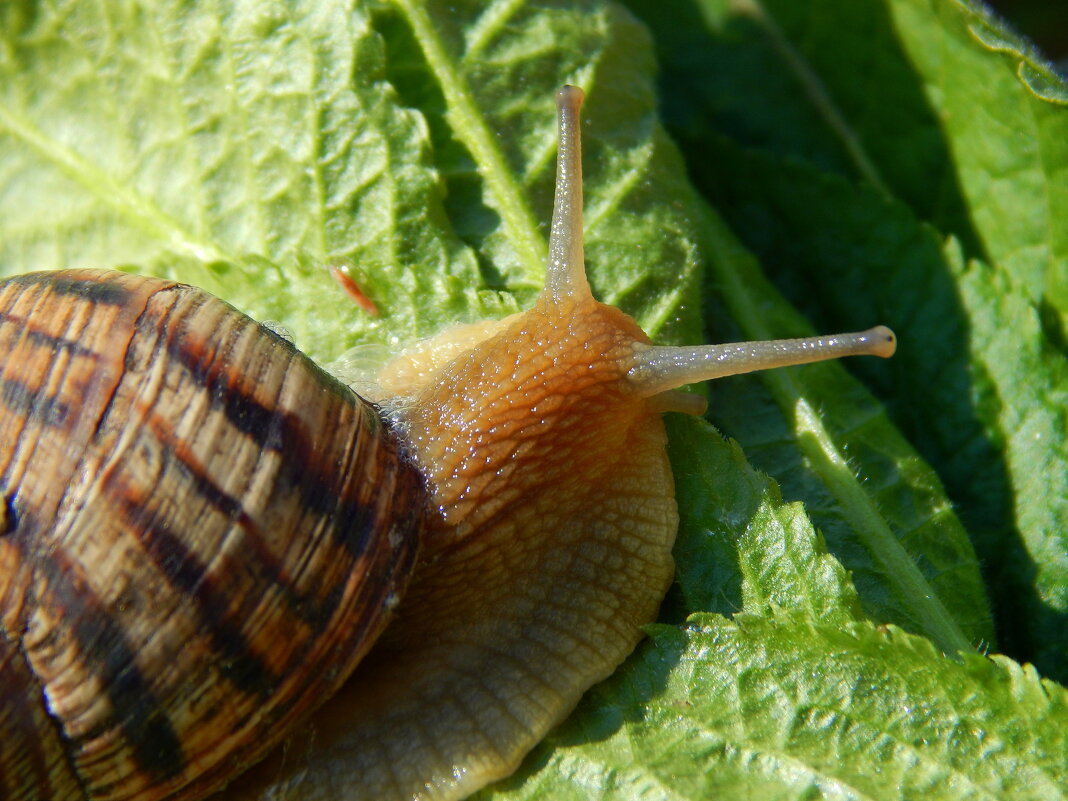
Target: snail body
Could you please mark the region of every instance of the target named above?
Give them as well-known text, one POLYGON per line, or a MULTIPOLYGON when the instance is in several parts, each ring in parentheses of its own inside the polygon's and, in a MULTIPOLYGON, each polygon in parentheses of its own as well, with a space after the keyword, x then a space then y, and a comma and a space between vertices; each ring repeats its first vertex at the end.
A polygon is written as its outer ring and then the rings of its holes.
POLYGON ((226 789, 228 799, 458 799, 513 771, 526 752, 633 649, 671 582, 677 514, 661 416, 664 411, 702 412, 702 402, 675 389, 705 378, 856 353, 891 354, 894 336, 885 328, 831 338, 688 348, 654 347, 632 318, 593 299, 584 274, 578 89, 566 87, 558 94, 561 146, 546 287, 530 311, 452 332, 383 368, 382 415, 251 321, 192 287, 107 273, 36 274, 0 283, 0 347, 4 393, 0 415, 0 649, 0 796, 38 798, 43 787, 64 789, 50 798, 198 799, 259 757, 352 675, 295 741, 312 743, 299 759, 266 759, 226 789), (194 327, 162 297, 181 296, 207 316, 194 327), (12 765, 25 780, 11 790, 12 765))

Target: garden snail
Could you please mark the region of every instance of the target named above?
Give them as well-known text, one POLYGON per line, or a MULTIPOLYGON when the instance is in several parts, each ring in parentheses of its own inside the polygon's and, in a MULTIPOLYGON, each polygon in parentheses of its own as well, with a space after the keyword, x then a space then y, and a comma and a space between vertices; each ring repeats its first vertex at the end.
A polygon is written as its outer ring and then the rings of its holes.
POLYGON ((633 319, 594 300, 584 274, 578 88, 559 92, 560 156, 545 290, 529 311, 498 321, 455 329, 383 369, 381 414, 264 328, 198 289, 166 281, 95 270, 29 274, 0 282, 0 797, 7 799, 197 799, 230 782, 350 679, 315 720, 311 766, 264 763, 226 793, 229 798, 347 799, 459 798, 512 771, 526 752, 633 649, 671 582, 677 517, 661 412, 701 413, 703 403, 675 388, 706 378, 851 354, 891 355, 895 339, 885 327, 837 337, 685 348, 652 346, 633 319))

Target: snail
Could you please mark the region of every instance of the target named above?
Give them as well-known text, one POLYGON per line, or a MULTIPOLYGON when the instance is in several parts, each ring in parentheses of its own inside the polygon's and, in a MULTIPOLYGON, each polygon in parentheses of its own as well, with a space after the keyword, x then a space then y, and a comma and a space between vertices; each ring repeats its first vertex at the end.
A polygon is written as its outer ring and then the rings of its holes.
POLYGON ((630 317, 593 299, 583 266, 579 121, 582 90, 565 86, 557 95, 560 147, 545 289, 530 310, 505 319, 458 327, 385 365, 375 404, 360 398, 273 333, 201 290, 174 282, 107 271, 78 270, 17 276, 0 283, 0 797, 7 799, 199 799, 230 783, 226 798, 458 799, 509 773, 593 683, 609 675, 634 648, 672 580, 677 513, 661 415, 666 411, 702 414, 704 401, 678 388, 717 376, 854 354, 892 355, 896 341, 887 327, 832 337, 695 347, 655 347, 630 317), (306 759, 264 761, 231 785, 233 778, 289 736, 310 742, 306 759), (331 696, 304 734, 292 734, 331 696))

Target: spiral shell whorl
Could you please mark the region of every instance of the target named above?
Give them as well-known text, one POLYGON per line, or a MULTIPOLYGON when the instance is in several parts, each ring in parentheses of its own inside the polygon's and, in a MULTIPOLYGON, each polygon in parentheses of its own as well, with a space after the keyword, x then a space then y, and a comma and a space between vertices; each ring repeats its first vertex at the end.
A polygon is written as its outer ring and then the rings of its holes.
MULTIPOLYGON (((422 479, 396 456, 394 444, 372 409, 277 337, 207 293, 170 282, 91 271, 23 276, 0 284, 0 432, 0 491, 7 500, 6 534, 0 535, 0 599, 3 670, 32 672, 52 734, 57 733, 82 794, 93 798, 140 799, 198 797, 262 753, 342 682, 384 625, 413 565, 423 513, 422 479)), ((1 738, 40 721, 15 720, 27 713, 6 682, 0 694, 1 738)), ((5 750, 0 750, 0 796, 37 798, 44 784, 21 796, 4 783, 11 772, 5 750)), ((20 761, 36 765, 52 760, 52 745, 43 739, 20 761)))

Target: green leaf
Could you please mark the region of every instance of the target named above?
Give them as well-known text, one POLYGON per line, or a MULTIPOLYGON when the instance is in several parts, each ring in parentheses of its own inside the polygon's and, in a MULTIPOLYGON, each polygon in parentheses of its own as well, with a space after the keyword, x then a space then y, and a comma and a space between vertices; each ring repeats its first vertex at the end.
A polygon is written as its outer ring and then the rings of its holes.
MULTIPOLYGON (((752 445, 760 465, 782 479, 785 488, 806 499, 835 552, 856 575, 857 586, 874 619, 901 622, 929 635, 949 654, 992 637, 984 593, 971 544, 947 502, 937 477, 891 424, 875 401, 836 364, 822 364, 791 371, 773 371, 720 385, 710 414, 752 445), (761 424, 755 427, 748 422, 759 413, 761 424)), ((754 261, 721 224, 708 221, 713 272, 725 304, 747 339, 808 335, 813 333, 761 276, 754 261)))
POLYGON ((402 344, 452 323, 524 309, 541 285, 556 145, 551 93, 564 81, 584 86, 587 258, 596 294, 631 313, 660 342, 776 336, 885 322, 899 330, 902 351, 888 364, 852 365, 869 389, 832 364, 716 383, 710 419, 739 445, 698 420, 669 420, 679 503, 678 578, 649 641, 529 758, 516 777, 481 797, 613 798, 1061 797, 1064 785, 1065 691, 1004 657, 942 656, 995 640, 978 564, 956 510, 981 548, 1002 637, 1018 656, 1063 679, 1068 601, 1064 432, 1068 230, 1063 82, 979 10, 950 0, 735 0, 629 4, 651 27, 610 2, 293 2, 254 0, 87 3, 25 0, 0 5, 0 275, 73 266, 116 266, 199 283, 257 317, 283 323, 303 350, 328 363, 358 343, 402 344), (346 264, 383 313, 372 319, 349 304, 326 270, 346 264), (681 158, 658 121, 657 103, 683 148, 681 158), (765 279, 765 271, 806 314, 802 318, 765 279), (656 88, 654 47, 665 69, 656 88))
POLYGON ((705 0, 693 3, 686 25, 655 14, 656 5, 637 1, 631 4, 656 30, 665 68, 665 107, 684 140, 697 142, 709 130, 723 133, 746 145, 807 161, 822 169, 853 177, 907 203, 922 218, 963 241, 970 256, 985 257, 1020 275, 1036 303, 1054 289, 1053 305, 1064 312, 1063 277, 1066 267, 1065 204, 1068 200, 1066 169, 1064 82, 1034 59, 1023 42, 1004 31, 973 2, 950 0, 910 0, 876 1, 823 0, 802 4, 781 0, 705 0), (1042 74, 1048 88, 1038 95, 1027 76, 1042 74))
POLYGON ((282 2, 146 6, 128 1, 99 8, 77 3, 6 8, 0 77, 0 152, 4 153, 3 233, 0 257, 7 271, 132 264, 141 270, 190 280, 235 302, 255 317, 283 321, 307 352, 328 358, 357 336, 387 335, 338 300, 326 268, 329 264, 357 264, 372 296, 398 312, 389 331, 426 332, 437 321, 486 312, 472 282, 477 273, 472 253, 427 219, 441 218, 440 195, 421 118, 397 106, 393 91, 383 80, 383 47, 363 16, 335 3, 314 4, 295 12, 282 2))
MULTIPOLYGON (((803 498, 831 551, 850 570, 863 605, 873 620, 905 622, 915 631, 927 633, 949 654, 992 639, 989 613, 971 545, 945 499, 937 478, 893 427, 872 398, 836 365, 821 365, 795 371, 785 371, 718 382, 709 414, 719 423, 743 439, 755 464, 779 477, 790 498, 803 498)), ((775 335, 809 334, 793 313, 752 275, 744 260, 736 257, 722 264, 750 284, 749 289, 728 288, 723 291, 763 309, 775 335)), ((688 462, 700 464, 711 451, 710 443, 693 452, 688 462)), ((742 325, 748 335, 766 336, 763 322, 742 325)), ((710 478, 705 493, 720 503, 717 481, 710 478)))
POLYGON ((707 610, 730 614, 740 610, 756 613, 772 607, 802 608, 816 620, 852 620, 861 615, 859 600, 848 574, 817 538, 800 503, 784 504, 776 483, 750 467, 737 443, 724 439, 706 423, 673 415, 668 419, 672 460, 679 496, 693 499, 680 509, 680 530, 674 552, 678 563, 677 580, 683 616, 691 610, 707 610))
MULTIPOLYGON (((1039 92, 1024 73, 1044 70, 1027 45, 1003 31, 978 7, 952 2, 820 2, 809 4, 731 2, 694 4, 688 25, 666 25, 644 4, 633 4, 656 29, 659 51, 665 62, 664 105, 700 187, 780 286, 825 330, 863 326, 878 318, 894 326, 903 344, 888 371, 855 366, 888 399, 895 422, 939 472, 980 553, 1005 649, 1022 660, 1035 660, 1049 674, 1063 679, 1068 645, 1066 550, 1064 418, 1066 223, 1068 111, 1052 90, 1039 92), (964 271, 961 258, 991 267, 964 271), (999 304, 989 285, 1008 293, 999 304)), ((731 409, 752 409, 755 400, 749 392, 717 403, 717 420, 740 439, 755 462, 776 475, 790 494, 803 491, 761 451, 770 429, 746 430, 731 409)), ((866 569, 843 554, 863 588, 866 569)), ((952 551, 941 562, 951 574, 952 551)), ((834 532, 819 522, 830 543, 834 532)), ((1065 86, 1050 72, 1047 81, 1065 86)))
POLYGON ((695 615, 685 628, 658 626, 651 631, 652 642, 619 674, 592 692, 576 715, 534 753, 542 770, 520 785, 493 796, 502 799, 670 799, 749 798, 772 799, 1065 799, 1064 773, 1066 690, 1007 659, 969 656, 960 664, 940 658, 925 639, 866 623, 834 625, 813 622, 805 613, 778 612, 762 616, 736 615, 733 621, 711 614, 695 615), (619 753, 644 757, 619 765, 619 753))
POLYGON ((1043 333, 1041 316, 1012 277, 977 261, 965 265, 958 257, 952 264, 963 304, 972 312, 973 325, 969 345, 973 353, 976 393, 992 429, 992 437, 1002 447, 1007 471, 1014 481, 1014 516, 1018 530, 1024 534, 1026 551, 1016 546, 1003 555, 1004 562, 990 572, 1012 597, 1006 598, 1004 619, 1028 620, 1029 624, 1015 634, 1014 646, 1030 655, 1038 666, 1051 666, 1048 672, 1060 678, 1068 653, 1064 619, 1068 605, 1068 388, 1068 364, 1062 352, 1051 346, 1043 333), (1014 333, 1012 339, 1004 336, 1006 329, 1014 333))

